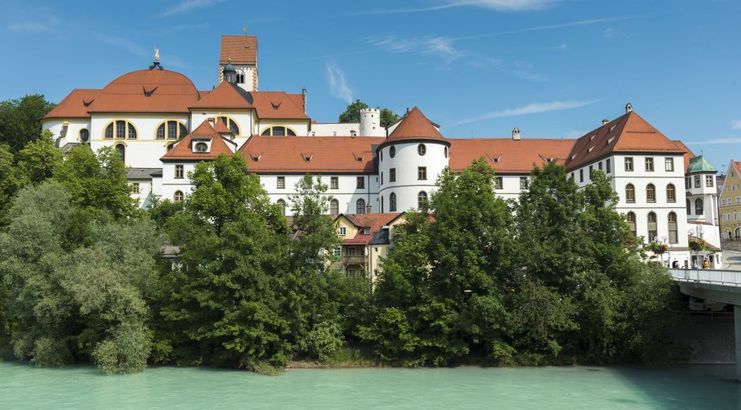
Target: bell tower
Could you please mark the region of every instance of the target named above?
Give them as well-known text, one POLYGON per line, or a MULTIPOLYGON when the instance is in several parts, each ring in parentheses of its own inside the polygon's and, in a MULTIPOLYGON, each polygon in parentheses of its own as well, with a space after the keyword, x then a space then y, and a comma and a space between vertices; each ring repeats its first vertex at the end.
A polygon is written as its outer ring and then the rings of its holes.
POLYGON ((224 76, 225 70, 230 73, 233 69, 234 79, 233 83, 246 91, 257 91, 258 87, 257 44, 257 37, 245 35, 222 35, 221 41, 218 77, 219 83, 225 80, 224 76))

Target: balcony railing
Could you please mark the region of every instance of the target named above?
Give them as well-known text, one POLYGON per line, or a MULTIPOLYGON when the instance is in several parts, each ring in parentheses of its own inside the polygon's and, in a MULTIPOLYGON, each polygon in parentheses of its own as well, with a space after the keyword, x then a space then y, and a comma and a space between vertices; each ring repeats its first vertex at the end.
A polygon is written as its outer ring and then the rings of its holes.
POLYGON ((343 255, 342 260, 345 265, 360 264, 365 264, 366 262, 366 257, 362 255, 359 256, 344 256, 343 255))
POLYGON ((741 287, 741 271, 718 270, 696 269, 669 269, 673 279, 680 282, 691 283, 712 284, 730 287, 741 287))

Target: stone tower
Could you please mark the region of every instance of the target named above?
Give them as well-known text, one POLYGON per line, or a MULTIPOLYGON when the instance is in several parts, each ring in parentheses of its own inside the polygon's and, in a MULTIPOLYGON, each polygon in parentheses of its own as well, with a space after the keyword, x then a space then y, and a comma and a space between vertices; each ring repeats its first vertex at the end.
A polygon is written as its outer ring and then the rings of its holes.
POLYGON ((236 71, 236 84, 241 88, 247 91, 257 91, 258 87, 257 44, 257 38, 254 36, 240 35, 223 35, 221 41, 219 65, 219 83, 224 80, 223 75, 224 69, 226 65, 231 64, 236 71))

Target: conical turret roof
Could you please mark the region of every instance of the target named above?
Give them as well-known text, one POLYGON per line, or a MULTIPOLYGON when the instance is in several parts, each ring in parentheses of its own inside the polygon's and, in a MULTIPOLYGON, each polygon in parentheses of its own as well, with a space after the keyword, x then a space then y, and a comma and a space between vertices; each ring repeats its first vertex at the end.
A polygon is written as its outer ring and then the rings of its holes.
POLYGON ((433 122, 432 122, 415 106, 403 117, 399 124, 389 136, 384 143, 385 144, 400 141, 432 140, 435 141, 447 142, 441 134, 433 122))
POLYGON ((703 173, 718 173, 714 166, 704 159, 703 155, 700 155, 691 159, 689 165, 688 170, 688 174, 703 173))

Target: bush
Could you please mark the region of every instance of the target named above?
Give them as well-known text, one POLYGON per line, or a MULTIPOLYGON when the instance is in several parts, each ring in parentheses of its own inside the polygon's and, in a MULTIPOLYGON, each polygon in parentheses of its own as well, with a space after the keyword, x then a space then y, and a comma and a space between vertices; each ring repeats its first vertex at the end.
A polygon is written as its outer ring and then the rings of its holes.
POLYGON ((321 361, 324 361, 331 357, 345 345, 342 328, 340 324, 334 321, 325 321, 315 325, 313 329, 308 333, 305 339, 300 342, 300 349, 308 355, 321 361))
POLYGON ((142 372, 146 366, 147 359, 151 351, 151 335, 143 323, 134 322, 136 323, 123 323, 116 328, 112 333, 111 337, 97 344, 92 354, 93 360, 102 371, 107 374, 129 373, 142 372))

